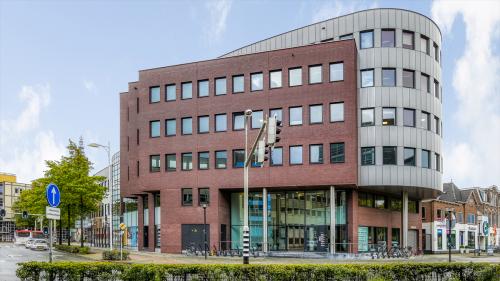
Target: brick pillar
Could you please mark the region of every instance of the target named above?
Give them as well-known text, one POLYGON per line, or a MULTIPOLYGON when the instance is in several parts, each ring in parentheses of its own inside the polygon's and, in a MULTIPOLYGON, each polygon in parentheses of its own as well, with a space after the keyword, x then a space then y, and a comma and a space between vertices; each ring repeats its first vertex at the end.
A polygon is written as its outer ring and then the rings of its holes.
POLYGON ((148 193, 148 199, 149 219, 148 235, 149 237, 149 251, 155 252, 155 235, 156 237, 155 230, 155 218, 154 213, 155 215, 154 198, 154 193, 148 193))
POLYGON ((350 252, 355 253, 359 252, 358 251, 358 196, 358 191, 353 189, 350 193, 349 199, 347 205, 348 203, 348 240, 351 246, 350 252))
POLYGON ((138 196, 137 198, 138 218, 138 231, 137 236, 138 250, 141 251, 143 250, 143 238, 144 232, 143 234, 144 226, 144 219, 143 221, 144 216, 143 211, 144 213, 143 202, 143 198, 142 196, 138 196))

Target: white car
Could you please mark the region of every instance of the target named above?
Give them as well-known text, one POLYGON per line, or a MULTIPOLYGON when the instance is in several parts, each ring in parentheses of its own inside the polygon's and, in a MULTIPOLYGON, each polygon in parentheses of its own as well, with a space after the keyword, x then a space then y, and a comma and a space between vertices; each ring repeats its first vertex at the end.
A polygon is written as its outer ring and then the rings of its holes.
POLYGON ((48 250, 48 242, 46 240, 42 239, 37 239, 32 242, 30 246, 31 250, 48 250))
POLYGON ((31 244, 36 240, 32 238, 29 238, 25 243, 25 248, 29 249, 31 248, 31 244))

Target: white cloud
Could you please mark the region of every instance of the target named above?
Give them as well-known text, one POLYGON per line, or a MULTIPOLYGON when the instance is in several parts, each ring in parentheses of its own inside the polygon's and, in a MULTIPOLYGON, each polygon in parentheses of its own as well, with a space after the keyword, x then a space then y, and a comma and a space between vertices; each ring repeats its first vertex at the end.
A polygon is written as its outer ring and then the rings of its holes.
POLYGON ((445 173, 445 180, 452 179, 462 186, 500 184, 499 166, 500 148, 498 144, 500 140, 500 90, 498 86, 500 79, 500 57, 492 51, 495 45, 499 44, 500 12, 500 1, 435 1, 432 6, 432 17, 442 29, 444 36, 450 36, 454 22, 461 16, 465 25, 465 44, 463 53, 456 62, 456 66, 453 72, 453 93, 457 101, 457 107, 446 123, 453 124, 458 137, 452 140, 445 139, 444 149, 445 173))
POLYGON ((368 1, 364 0, 343 2, 344 1, 335 0, 337 1, 327 1, 317 8, 313 10, 312 19, 313 23, 322 21, 343 15, 345 15, 356 11, 369 9, 378 7, 377 1, 368 1))
POLYGON ((232 5, 232 0, 209 0, 205 5, 208 10, 209 14, 209 23, 205 31, 207 38, 211 41, 216 41, 220 39, 226 29, 228 15, 232 5))
POLYGON ((96 86, 94 82, 90 80, 84 79, 83 83, 84 87, 87 91, 91 93, 95 93, 96 91, 96 86))

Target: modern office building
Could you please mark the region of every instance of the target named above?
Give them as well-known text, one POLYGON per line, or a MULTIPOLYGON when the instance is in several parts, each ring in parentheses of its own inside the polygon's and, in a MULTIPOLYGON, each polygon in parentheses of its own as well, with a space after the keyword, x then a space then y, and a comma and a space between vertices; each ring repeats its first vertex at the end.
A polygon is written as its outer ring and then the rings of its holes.
POLYGON ((0 218, 0 242, 5 241, 13 241, 14 233, 16 229, 15 220, 15 216, 14 212, 12 208, 15 202, 20 196, 22 191, 32 188, 30 184, 18 183, 16 175, 12 174, 4 173, 0 173, 0 210, 5 210, 5 216, 0 218))
POLYGON ((242 247, 243 201, 244 110, 252 109, 250 139, 254 139, 265 115, 276 116, 282 121, 281 142, 275 147, 264 167, 250 168, 249 222, 252 246, 267 251, 354 253, 368 251, 371 244, 396 242, 422 251, 422 222, 419 205, 422 199, 434 198, 442 191, 441 122, 441 73, 440 56, 441 34, 437 25, 427 17, 411 11, 395 9, 372 9, 335 18, 290 31, 240 48, 215 59, 139 71, 139 81, 129 83, 128 91, 120 95, 121 196, 138 204, 138 249, 176 252, 203 241, 203 210, 200 203, 207 203, 210 248, 242 247))

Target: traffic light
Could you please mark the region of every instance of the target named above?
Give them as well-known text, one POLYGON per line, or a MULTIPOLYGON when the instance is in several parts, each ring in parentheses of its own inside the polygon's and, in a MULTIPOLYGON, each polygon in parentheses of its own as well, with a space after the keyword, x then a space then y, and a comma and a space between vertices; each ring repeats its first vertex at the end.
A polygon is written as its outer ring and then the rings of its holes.
POLYGON ((29 216, 27 211, 23 211, 22 213, 22 217, 23 219, 27 219, 28 217, 29 216))
POLYGON ((273 116, 268 118, 268 139, 267 144, 271 146, 273 146, 280 141, 279 133, 280 134, 282 129, 278 128, 281 126, 281 121, 277 120, 277 116, 273 116))
POLYGON ((257 150, 257 163, 262 163, 268 160, 268 156, 269 152, 267 148, 266 142, 264 140, 260 140, 258 143, 257 150))
POLYGON ((48 227, 44 227, 43 229, 43 233, 46 235, 50 234, 49 233, 49 228, 48 227))
POLYGON ((0 218, 2 218, 6 216, 6 212, 5 209, 0 209, 0 218))

